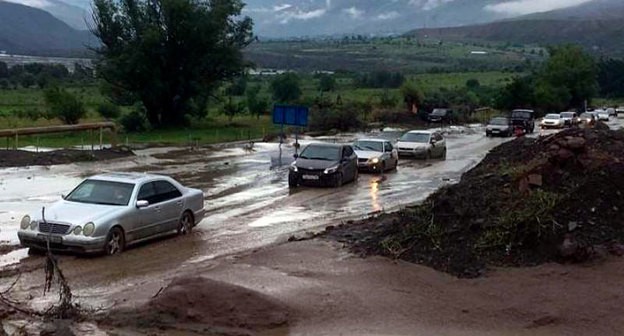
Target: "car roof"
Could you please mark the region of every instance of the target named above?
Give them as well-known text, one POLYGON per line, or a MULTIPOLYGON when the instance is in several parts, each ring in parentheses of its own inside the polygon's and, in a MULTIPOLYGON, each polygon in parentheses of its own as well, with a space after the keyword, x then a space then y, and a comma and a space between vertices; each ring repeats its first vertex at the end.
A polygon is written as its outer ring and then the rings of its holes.
POLYGON ((363 139, 358 139, 355 141, 360 141, 377 142, 390 142, 389 140, 383 139, 369 138, 365 138, 363 139))
POLYGON ((170 177, 162 175, 142 173, 124 172, 111 172, 107 173, 95 175, 88 178, 89 179, 101 180, 117 182, 136 184, 149 181, 156 179, 171 179, 170 177))
POLYGON ((413 130, 406 132, 412 134, 417 134, 421 133, 423 134, 427 134, 431 135, 431 134, 435 133, 435 131, 427 130, 413 130))
POLYGON ((534 113, 534 111, 533 110, 525 109, 514 109, 516 110, 512 110, 512 112, 523 112, 534 113))
POLYGON ((315 143, 311 143, 306 146, 306 147, 310 146, 327 147, 340 148, 346 145, 342 144, 337 144, 329 143, 317 142, 315 143))

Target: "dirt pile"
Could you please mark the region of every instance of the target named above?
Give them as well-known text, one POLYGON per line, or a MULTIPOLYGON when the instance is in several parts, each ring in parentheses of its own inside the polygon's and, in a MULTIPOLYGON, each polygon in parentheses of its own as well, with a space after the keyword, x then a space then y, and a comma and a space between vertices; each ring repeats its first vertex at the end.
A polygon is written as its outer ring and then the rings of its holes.
POLYGON ((113 149, 107 149, 91 151, 85 150, 77 150, 65 149, 46 152, 35 152, 19 150, 0 150, 0 167, 15 167, 39 165, 46 165, 66 164, 75 162, 92 161, 100 161, 126 157, 134 154, 129 150, 125 148, 117 148, 113 149))
POLYGON ((258 332, 286 326, 290 314, 284 305, 264 295, 238 286, 200 277, 181 277, 174 280, 158 295, 143 306, 131 311, 125 310, 112 311, 104 320, 102 324, 120 327, 128 327, 140 329, 175 330, 192 333, 228 335, 252 335, 258 332))
POLYGON ((400 212, 341 226, 329 231, 328 236, 347 243, 356 253, 385 255, 427 265, 459 276, 474 277, 482 273, 487 265, 533 265, 548 261, 582 261, 601 253, 623 254, 624 221, 619 215, 624 206, 624 132, 596 129, 570 129, 551 136, 536 139, 520 138, 497 147, 476 167, 464 175, 460 183, 442 189, 432 195, 421 205, 405 209, 400 212))

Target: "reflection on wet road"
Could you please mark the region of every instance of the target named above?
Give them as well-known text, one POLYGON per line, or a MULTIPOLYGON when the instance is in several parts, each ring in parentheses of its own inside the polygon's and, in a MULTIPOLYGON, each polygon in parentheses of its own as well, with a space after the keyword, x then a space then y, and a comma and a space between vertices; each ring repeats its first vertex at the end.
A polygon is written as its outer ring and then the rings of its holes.
MULTIPOLYGON (((171 175, 186 185, 202 189, 205 193, 206 217, 189 236, 165 239, 129 249, 120 256, 105 258, 91 258, 63 256, 65 275, 72 280, 78 296, 95 301, 103 292, 116 293, 135 285, 160 282, 181 271, 211 266, 215 258, 258 248, 277 242, 285 241, 290 236, 307 231, 317 231, 328 225, 351 219, 361 218, 380 211, 392 211, 406 205, 420 202, 441 186, 458 181, 463 173, 474 166, 494 147, 509 139, 487 138, 478 130, 469 134, 451 134, 447 137, 448 151, 446 160, 417 161, 402 159, 397 170, 383 176, 362 174, 357 182, 347 184, 340 189, 301 187, 290 191, 287 184, 288 165, 293 161, 294 146, 283 144, 281 159, 278 143, 256 143, 252 152, 243 150, 242 146, 221 149, 209 148, 193 150, 181 149, 153 149, 138 151, 136 158, 102 163, 87 163, 50 167, 38 167, 0 170, 0 240, 17 243, 16 231, 20 218, 27 212, 52 203, 78 183, 83 176, 106 171, 140 171, 171 175)), ((322 140, 327 141, 350 142, 359 135, 352 134, 322 140)), ((0 259, 0 263, 10 263, 25 257, 23 250, 19 250, 8 260, 0 259)), ((397 134, 387 133, 381 135, 395 140, 397 134)), ((302 139, 303 145, 312 139, 302 139)))

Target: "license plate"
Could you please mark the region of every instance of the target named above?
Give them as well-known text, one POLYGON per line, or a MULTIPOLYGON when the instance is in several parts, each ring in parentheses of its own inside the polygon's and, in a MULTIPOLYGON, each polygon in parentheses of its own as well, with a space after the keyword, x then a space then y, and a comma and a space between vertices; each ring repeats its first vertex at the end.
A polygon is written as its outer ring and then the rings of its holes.
POLYGON ((499 133, 499 130, 492 130, 492 133, 499 133))
POLYGON ((319 176, 313 175, 304 175, 301 177, 305 180, 318 180, 319 178, 319 176))
POLYGON ((48 235, 42 234, 38 234, 37 237, 42 240, 46 241, 49 239, 50 242, 53 243, 62 243, 62 237, 60 236, 48 235))

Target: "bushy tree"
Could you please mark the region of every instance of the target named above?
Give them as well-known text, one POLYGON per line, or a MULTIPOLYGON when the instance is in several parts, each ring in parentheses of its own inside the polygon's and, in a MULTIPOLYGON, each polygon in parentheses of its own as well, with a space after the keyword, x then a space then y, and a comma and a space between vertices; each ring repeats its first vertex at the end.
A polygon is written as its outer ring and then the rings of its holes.
POLYGON ((139 99, 145 107, 148 121, 155 127, 173 126, 185 123, 185 114, 204 115, 210 94, 225 81, 240 75, 246 64, 241 50, 252 41, 252 21, 247 17, 241 18, 241 12, 244 5, 241 0, 94 0, 94 33, 101 41, 101 46, 95 50, 102 60, 97 63, 96 72, 111 88, 109 92, 127 91, 139 99))
POLYGON ((319 83, 318 87, 319 91, 324 92, 331 92, 335 91, 336 87, 336 81, 334 77, 334 76, 327 74, 321 74, 319 78, 319 83))
POLYGON ((271 83, 271 87, 274 101, 278 103, 292 103, 297 101, 301 97, 302 93, 300 85, 300 78, 296 73, 288 72, 283 74, 276 76, 271 83))
POLYGON ((600 88, 600 92, 603 97, 611 98, 620 97, 624 97, 624 60, 612 59, 603 59, 598 64, 598 81, 600 88))
POLYGON ((226 93, 227 95, 236 96, 242 96, 245 94, 247 87, 247 76, 243 75, 233 80, 231 84, 226 88, 226 93))
POLYGON ((46 90, 44 94, 46 104, 49 110, 49 114, 58 118, 66 124, 77 124, 81 118, 83 118, 86 114, 85 108, 82 102, 73 94, 63 89, 57 87, 53 87, 46 90))
POLYGON ((7 63, 4 62, 0 62, 0 79, 5 79, 9 77, 9 71, 7 63))
POLYGON ((231 96, 230 95, 226 101, 223 106, 222 112, 227 116, 230 123, 232 122, 233 118, 237 115, 241 114, 245 111, 246 105, 245 107, 245 102, 234 102, 231 96))
POLYGON ((269 107, 269 101, 265 98, 260 96, 260 92, 261 86, 254 86, 247 89, 246 95, 246 100, 247 108, 250 114, 255 115, 259 120, 259 117, 267 112, 269 107))
POLYGON ((118 119, 121 114, 121 110, 120 107, 110 102, 104 102, 97 107, 97 111, 99 115, 108 120, 118 119))
POLYGON ((30 73, 24 73, 20 78, 20 85, 25 88, 29 88, 36 84, 36 79, 34 75, 30 73))
POLYGON ((411 112, 417 111, 421 106, 424 100, 424 95, 421 89, 413 82, 409 81, 404 83, 401 87, 401 93, 403 97, 403 100, 406 105, 407 110, 411 112))

